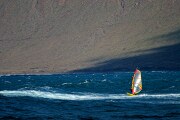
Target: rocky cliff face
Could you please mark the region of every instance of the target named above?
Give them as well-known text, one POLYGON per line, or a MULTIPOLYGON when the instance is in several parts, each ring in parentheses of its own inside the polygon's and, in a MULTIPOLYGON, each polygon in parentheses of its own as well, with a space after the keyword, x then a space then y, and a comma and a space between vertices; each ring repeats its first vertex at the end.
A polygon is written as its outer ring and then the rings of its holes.
POLYGON ((179 54, 180 46, 180 0, 0 0, 0 72, 2 73, 55 72, 80 71, 95 71, 130 70, 138 66, 142 69, 147 70, 180 70, 180 52, 179 54))

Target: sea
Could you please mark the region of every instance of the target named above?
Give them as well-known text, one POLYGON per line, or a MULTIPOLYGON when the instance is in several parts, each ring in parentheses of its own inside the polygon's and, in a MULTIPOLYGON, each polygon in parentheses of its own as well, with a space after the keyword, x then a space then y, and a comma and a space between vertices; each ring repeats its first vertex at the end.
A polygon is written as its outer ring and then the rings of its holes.
POLYGON ((180 120, 180 71, 142 71, 142 85, 143 89, 138 95, 134 96, 128 96, 126 92, 130 92, 131 83, 131 79, 133 75, 133 72, 122 72, 88 73, 78 73, 56 74, 22 74, 14 75, 8 74, 4 75, 0 75, 0 119, 5 120, 132 120, 136 120, 143 119, 152 120, 156 119, 165 120, 180 120))

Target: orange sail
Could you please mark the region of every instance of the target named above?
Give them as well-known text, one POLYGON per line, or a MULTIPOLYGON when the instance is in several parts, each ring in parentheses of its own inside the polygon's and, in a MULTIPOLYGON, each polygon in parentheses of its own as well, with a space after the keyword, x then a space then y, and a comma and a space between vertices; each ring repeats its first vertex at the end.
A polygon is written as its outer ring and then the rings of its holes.
POLYGON ((132 84, 131 88, 132 90, 132 94, 135 94, 139 93, 142 89, 142 81, 141 74, 140 70, 136 69, 134 73, 134 75, 132 79, 132 84))

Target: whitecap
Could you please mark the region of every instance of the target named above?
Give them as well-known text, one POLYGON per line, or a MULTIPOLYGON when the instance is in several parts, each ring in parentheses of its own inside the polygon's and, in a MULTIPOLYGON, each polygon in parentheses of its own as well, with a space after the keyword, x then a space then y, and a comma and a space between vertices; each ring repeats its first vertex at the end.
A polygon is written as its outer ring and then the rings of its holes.
POLYGON ((165 98, 163 99, 172 98, 179 98, 180 96, 180 94, 142 94, 135 96, 137 97, 150 98, 165 98))
POLYGON ((6 83, 12 83, 9 81, 3 81, 6 83))
POLYGON ((90 83, 88 82, 90 81, 86 80, 82 83, 90 83))
POLYGON ((87 80, 83 81, 85 82, 78 83, 79 85, 84 84, 86 84, 90 82, 87 80))
POLYGON ((1 77, 4 76, 10 76, 14 74, 2 74, 1 77))
POLYGON ((170 88, 174 88, 176 86, 170 86, 172 87, 168 87, 170 88))
POLYGON ((122 95, 114 94, 109 95, 103 94, 91 93, 87 94, 87 93, 82 94, 62 93, 48 92, 32 90, 25 90, 21 91, 19 90, 15 91, 11 91, 3 90, 5 91, 0 91, 0 95, 1 94, 5 96, 12 97, 20 97, 24 96, 40 98, 56 99, 63 100, 97 100, 114 99, 119 99, 123 97, 122 95))
POLYGON ((42 89, 48 90, 52 88, 53 87, 46 86, 40 87, 42 89))
MULTIPOLYGON (((67 93, 49 92, 45 91, 29 90, 13 90, 15 91, 7 90, 2 90, 4 91, 0 91, 0 94, 4 96, 13 97, 18 97, 25 96, 39 98, 55 99, 62 100, 79 100, 77 101, 86 100, 113 100, 130 99, 144 99, 144 98, 149 100, 150 99, 154 98, 155 99, 164 99, 166 100, 167 98, 171 99, 175 99, 175 98, 179 99, 180 98, 180 94, 146 94, 142 94, 135 96, 128 96, 125 94, 109 94, 91 93, 80 93, 82 94, 76 93, 67 93)), ((174 103, 176 102, 174 101, 170 101, 174 103)))
POLYGON ((73 83, 63 83, 60 85, 71 85, 73 83))

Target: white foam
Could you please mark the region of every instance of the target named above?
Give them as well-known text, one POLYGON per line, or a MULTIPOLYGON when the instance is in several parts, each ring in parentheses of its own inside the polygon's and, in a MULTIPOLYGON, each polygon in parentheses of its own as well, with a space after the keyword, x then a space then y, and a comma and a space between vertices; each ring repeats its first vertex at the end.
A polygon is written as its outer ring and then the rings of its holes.
POLYGON ((78 82, 79 85, 84 84, 88 84, 90 82, 87 80, 83 81, 85 82, 79 83, 78 82))
POLYGON ((180 94, 141 94, 136 96, 138 97, 151 98, 179 98, 180 96, 180 94))
POLYGON ((5 76, 10 76, 14 74, 1 74, 0 77, 5 76))
POLYGON ((62 83, 62 85, 72 85, 72 83, 62 83))
POLYGON ((3 81, 6 83, 12 83, 9 81, 3 81))
POLYGON ((42 89, 49 90, 53 88, 48 86, 39 87, 42 89))
POLYGON ((135 96, 128 96, 125 94, 107 94, 89 93, 80 93, 82 94, 76 93, 70 93, 72 94, 67 93, 63 93, 47 92, 43 91, 29 90, 16 90, 12 91, 6 90, 2 90, 4 91, 0 91, 0 94, 4 96, 11 97, 18 97, 25 96, 39 98, 57 99, 62 100, 110 100, 127 99, 134 99, 145 98, 149 99, 153 98, 158 99, 167 99, 167 98, 171 99, 180 98, 180 94, 147 94, 142 94, 135 96))

